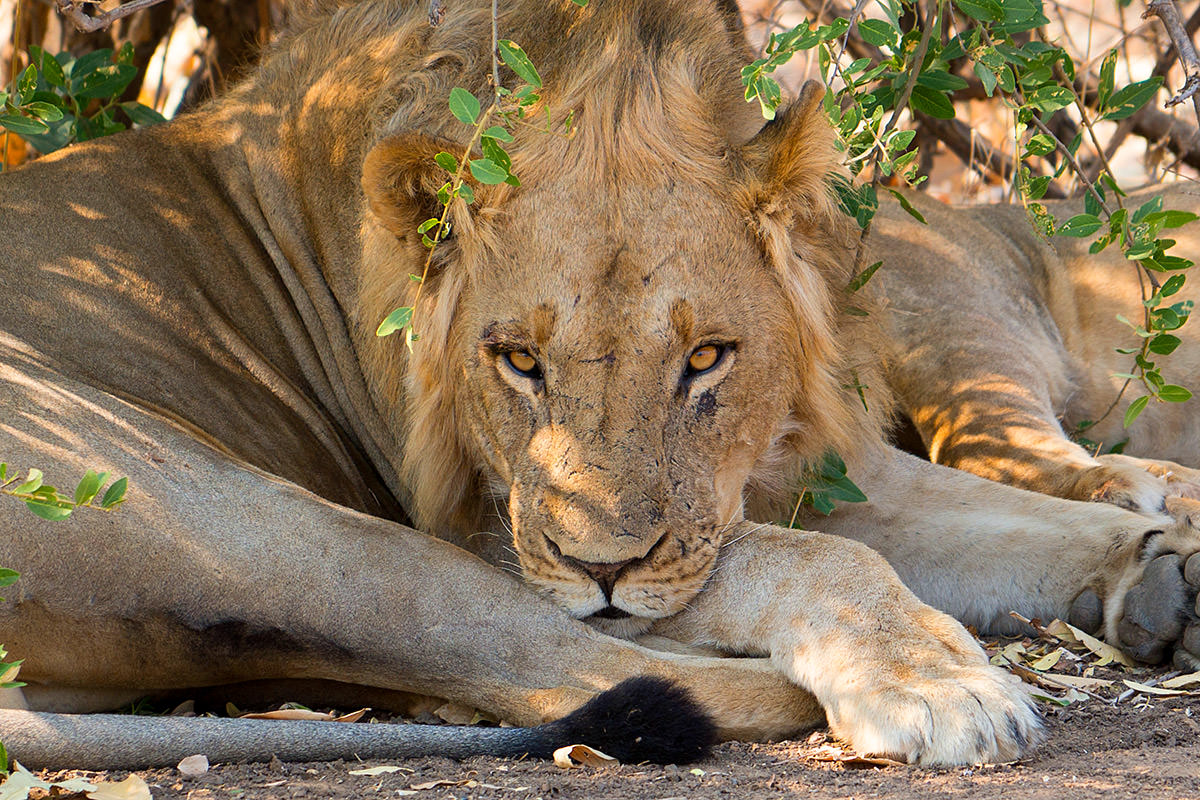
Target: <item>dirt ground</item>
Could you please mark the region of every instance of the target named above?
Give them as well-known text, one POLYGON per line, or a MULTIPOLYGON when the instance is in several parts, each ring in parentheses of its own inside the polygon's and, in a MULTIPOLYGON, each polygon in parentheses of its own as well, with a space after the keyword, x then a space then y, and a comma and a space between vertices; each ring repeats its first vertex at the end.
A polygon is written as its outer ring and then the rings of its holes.
MULTIPOLYGON (((933 797, 1080 800, 1084 798, 1200 798, 1200 693, 1166 698, 1123 690, 1122 677, 1153 684, 1163 672, 1115 672, 1101 668, 1091 673, 1113 678, 1116 685, 1103 700, 1100 692, 1064 707, 1042 703, 1049 736, 1036 755, 1022 762, 951 769, 927 769, 905 766, 859 766, 828 760, 843 751, 822 730, 796 741, 767 744, 726 743, 711 757, 698 764, 682 766, 624 765, 563 770, 550 763, 479 758, 460 763, 441 758, 372 762, 217 764, 201 777, 185 778, 174 768, 139 772, 157 800, 242 800, 247 798, 406 797, 433 800, 468 798, 609 798, 613 800, 711 800, 747 797, 861 798, 883 796, 897 800, 933 797), (372 776, 349 773, 384 763, 401 768, 394 772, 372 776)), ((127 773, 44 772, 40 776, 53 781, 77 776, 121 780, 127 773)))

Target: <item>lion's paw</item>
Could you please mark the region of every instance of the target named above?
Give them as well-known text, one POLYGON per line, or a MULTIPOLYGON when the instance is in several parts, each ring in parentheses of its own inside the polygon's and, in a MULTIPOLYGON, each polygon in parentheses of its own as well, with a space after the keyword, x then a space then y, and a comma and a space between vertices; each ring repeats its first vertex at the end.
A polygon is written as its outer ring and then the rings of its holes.
MULTIPOLYGON (((1145 543, 1155 554, 1145 564, 1139 577, 1118 600, 1115 624, 1105 626, 1108 637, 1137 660, 1151 664, 1161 663, 1172 657, 1179 668, 1194 669, 1200 666, 1200 610, 1198 598, 1200 587, 1200 503, 1190 499, 1168 498, 1166 509, 1176 522, 1170 529, 1150 539, 1145 543)), ((1073 603, 1070 618, 1086 630, 1098 630, 1103 616, 1096 594, 1087 590, 1073 603)))
POLYGON ((877 684, 826 710, 832 730, 852 744, 860 752, 890 757, 925 766, 943 766, 1012 761, 1025 754, 1044 737, 1041 718, 1019 679, 1000 669, 984 664, 948 664, 935 676, 912 674, 902 682, 877 684))
POLYGON ((1082 471, 1075 479, 1067 495, 1073 499, 1110 503, 1143 514, 1159 514, 1167 510, 1170 498, 1200 499, 1200 471, 1166 461, 1138 458, 1115 454, 1097 456, 1099 465, 1082 471))

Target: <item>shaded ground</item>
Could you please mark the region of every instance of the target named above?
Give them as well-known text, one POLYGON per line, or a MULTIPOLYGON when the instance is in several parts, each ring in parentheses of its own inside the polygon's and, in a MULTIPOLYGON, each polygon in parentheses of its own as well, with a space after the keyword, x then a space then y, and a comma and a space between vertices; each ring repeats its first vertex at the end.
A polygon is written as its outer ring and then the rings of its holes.
MULTIPOLYGON (((184 780, 176 769, 141 771, 155 798, 186 798, 190 800, 227 800, 231 798, 403 797, 430 798, 611 798, 615 800, 648 800, 799 796, 813 798, 869 797, 1042 798, 1200 798, 1200 696, 1160 698, 1136 695, 1111 706, 1093 698, 1064 708, 1045 707, 1049 737, 1035 758, 1013 764, 939 770, 908 767, 852 768, 820 759, 827 737, 820 731, 801 741, 772 744, 725 744, 707 761, 686 767, 621 765, 614 767, 565 771, 545 762, 519 762, 480 758, 461 763, 439 758, 386 762, 403 767, 402 771, 376 776, 353 776, 348 772, 381 762, 296 764, 216 765, 204 776, 184 780), (453 783, 423 788, 436 780, 453 783)), ((50 778, 97 773, 45 773, 50 778)), ((112 772, 108 779, 122 779, 126 773, 112 772)))

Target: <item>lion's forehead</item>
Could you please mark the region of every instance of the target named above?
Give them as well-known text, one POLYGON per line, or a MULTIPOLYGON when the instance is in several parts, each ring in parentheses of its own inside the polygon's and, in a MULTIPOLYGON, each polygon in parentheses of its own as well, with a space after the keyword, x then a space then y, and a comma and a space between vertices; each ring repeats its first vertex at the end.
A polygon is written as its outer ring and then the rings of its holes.
POLYGON ((497 275, 484 275, 476 288, 474 307, 481 339, 491 342, 503 339, 526 341, 546 354, 556 350, 563 359, 609 362, 617 355, 636 356, 645 363, 678 347, 689 347, 705 336, 737 340, 783 303, 781 289, 754 248, 713 248, 697 242, 685 231, 671 241, 655 245, 628 240, 599 242, 591 248, 529 248, 509 256, 514 261, 497 275))

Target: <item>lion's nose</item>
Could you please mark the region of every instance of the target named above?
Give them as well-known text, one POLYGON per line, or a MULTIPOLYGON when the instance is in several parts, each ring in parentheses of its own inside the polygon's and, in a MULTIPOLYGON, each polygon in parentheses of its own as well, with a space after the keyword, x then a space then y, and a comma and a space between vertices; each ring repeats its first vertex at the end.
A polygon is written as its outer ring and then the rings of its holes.
POLYGON ((623 569, 637 559, 630 559, 617 562, 603 563, 587 562, 568 557, 568 561, 574 566, 582 570, 596 581, 604 594, 606 601, 611 604, 612 600, 612 593, 616 582, 623 569))

